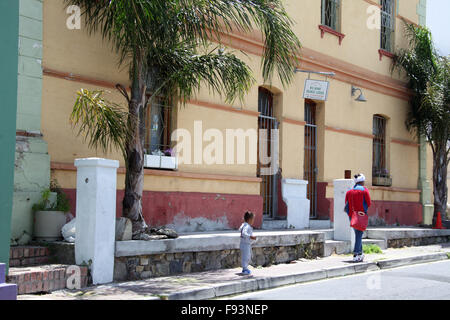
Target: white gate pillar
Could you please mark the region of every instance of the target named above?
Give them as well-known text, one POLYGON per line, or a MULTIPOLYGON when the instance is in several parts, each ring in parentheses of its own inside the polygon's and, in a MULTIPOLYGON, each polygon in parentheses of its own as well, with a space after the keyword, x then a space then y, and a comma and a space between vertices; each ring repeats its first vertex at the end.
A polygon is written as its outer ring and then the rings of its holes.
POLYGON ((352 189, 355 184, 354 180, 348 179, 339 179, 334 181, 334 240, 346 241, 350 241, 351 245, 351 250, 353 250, 355 242, 355 238, 354 231, 350 226, 350 221, 348 216, 344 209, 345 209, 345 198, 346 192, 352 189))
POLYGON ((116 204, 116 185, 117 169, 119 166, 119 161, 96 158, 88 158, 86 159, 75 159, 75 165, 77 169, 76 216, 75 257, 77 265, 85 263, 90 264, 90 268, 93 284, 101 284, 113 282, 115 242, 116 204))
POLYGON ((293 227, 296 229, 305 229, 309 228, 310 216, 310 200, 307 199, 307 189, 308 181, 291 179, 282 179, 282 195, 283 199, 287 206, 287 224, 288 228, 293 227))

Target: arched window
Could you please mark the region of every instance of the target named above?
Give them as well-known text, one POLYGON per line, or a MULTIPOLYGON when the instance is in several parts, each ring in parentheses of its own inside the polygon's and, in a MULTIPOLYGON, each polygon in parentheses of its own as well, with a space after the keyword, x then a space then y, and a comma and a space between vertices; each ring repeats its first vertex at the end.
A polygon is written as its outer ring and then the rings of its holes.
POLYGON ((373 171, 373 177, 388 177, 389 175, 386 161, 387 157, 386 128, 386 118, 380 115, 374 115, 373 120, 373 166, 372 164, 373 171))

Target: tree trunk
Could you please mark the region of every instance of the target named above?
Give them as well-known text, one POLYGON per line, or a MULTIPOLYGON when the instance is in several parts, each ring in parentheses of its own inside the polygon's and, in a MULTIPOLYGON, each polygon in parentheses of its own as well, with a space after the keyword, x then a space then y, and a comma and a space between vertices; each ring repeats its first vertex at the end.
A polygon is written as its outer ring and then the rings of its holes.
POLYGON ((143 144, 140 133, 141 111, 144 106, 145 98, 145 79, 146 73, 144 69, 143 58, 138 52, 134 59, 134 64, 131 94, 129 105, 129 113, 130 115, 128 119, 132 132, 126 143, 126 166, 125 193, 123 201, 123 216, 131 220, 133 232, 133 239, 140 239, 140 234, 144 233, 147 227, 142 214, 142 202, 144 175, 144 159, 143 144))
POLYGON ((440 212, 443 219, 446 216, 447 204, 448 187, 447 186, 447 174, 448 164, 446 150, 446 142, 442 146, 436 145, 433 154, 433 171, 434 203, 434 211, 433 224, 436 221, 438 212, 440 212))

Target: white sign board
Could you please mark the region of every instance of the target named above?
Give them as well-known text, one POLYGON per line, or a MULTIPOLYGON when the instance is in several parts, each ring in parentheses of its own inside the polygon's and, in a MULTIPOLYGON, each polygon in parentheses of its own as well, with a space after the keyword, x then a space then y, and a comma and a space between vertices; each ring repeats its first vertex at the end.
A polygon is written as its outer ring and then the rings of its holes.
POLYGON ((305 86, 303 96, 304 99, 308 99, 326 101, 328 96, 329 81, 324 81, 307 79, 305 82, 305 86))

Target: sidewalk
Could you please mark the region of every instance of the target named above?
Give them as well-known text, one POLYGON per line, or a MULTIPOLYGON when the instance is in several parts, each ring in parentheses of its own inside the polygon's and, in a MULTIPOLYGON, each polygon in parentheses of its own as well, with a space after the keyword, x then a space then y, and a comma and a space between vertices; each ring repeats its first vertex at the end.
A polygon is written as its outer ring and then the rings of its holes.
POLYGON ((253 273, 250 277, 240 275, 241 268, 220 270, 149 279, 140 281, 124 282, 86 288, 78 291, 64 290, 58 291, 45 295, 20 295, 17 300, 156 300, 165 299, 172 300, 179 299, 194 300, 209 299, 258 290, 268 289, 286 285, 342 276, 420 263, 450 259, 450 243, 436 245, 383 250, 383 254, 375 254, 367 255, 364 263, 355 264, 351 262, 353 255, 334 255, 329 257, 312 260, 301 259, 290 264, 275 265, 267 268, 251 268, 253 273))

